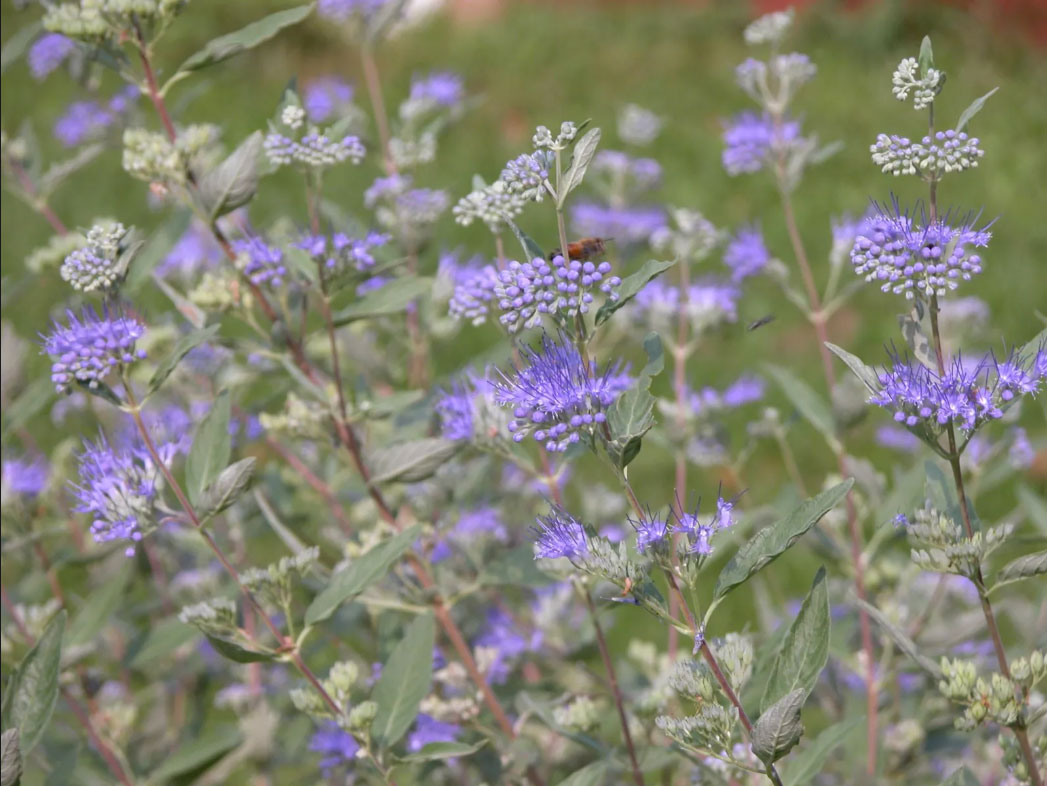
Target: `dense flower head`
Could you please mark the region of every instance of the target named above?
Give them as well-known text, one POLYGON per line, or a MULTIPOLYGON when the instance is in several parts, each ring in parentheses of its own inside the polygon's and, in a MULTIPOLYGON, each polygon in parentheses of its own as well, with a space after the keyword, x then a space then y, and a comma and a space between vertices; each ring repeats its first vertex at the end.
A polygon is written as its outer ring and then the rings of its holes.
POLYGON ((423 76, 414 76, 411 83, 409 96, 410 100, 418 102, 430 102, 438 106, 448 108, 456 106, 464 99, 465 92, 463 79, 459 74, 447 70, 435 71, 423 76))
POLYGON ((651 549, 656 548, 661 544, 665 543, 669 532, 669 522, 664 518, 651 514, 648 510, 646 514, 636 519, 629 518, 628 520, 636 532, 636 540, 637 548, 640 553, 646 553, 651 549))
POLYGON ((499 180, 504 183, 508 191, 519 195, 525 199, 530 200, 541 201, 545 195, 545 183, 549 178, 550 157, 546 151, 540 150, 535 152, 523 154, 508 162, 500 175, 499 180))
POLYGON ((121 244, 128 230, 118 222, 94 225, 86 235, 86 244, 67 255, 60 269, 60 274, 63 280, 71 284, 74 289, 86 292, 111 289, 123 276, 126 271, 119 269, 118 261, 121 251, 121 244))
POLYGON ((691 554, 710 555, 713 550, 711 539, 715 533, 731 527, 735 523, 733 511, 735 500, 727 500, 718 494, 716 510, 711 516, 699 516, 700 499, 693 512, 687 512, 681 508, 673 511, 675 521, 673 531, 681 533, 687 537, 691 554))
POLYGON ((79 467, 79 482, 71 487, 78 502, 75 511, 94 515, 90 531, 96 542, 103 543, 115 540, 130 541, 124 552, 130 557, 135 553, 136 545, 152 525, 153 506, 159 490, 159 471, 144 448, 140 447, 117 449, 111 446, 103 435, 95 443, 85 441, 83 452, 77 456, 79 467))
POLYGON ((456 222, 466 227, 476 220, 481 220, 493 231, 497 231, 509 219, 513 219, 522 212, 526 200, 518 193, 512 191, 503 181, 499 180, 491 184, 475 189, 460 200, 452 210, 456 222))
POLYGON ((933 137, 925 135, 919 143, 898 135, 879 134, 875 143, 870 146, 873 163, 881 167, 882 172, 895 175, 918 174, 939 178, 945 174, 977 167, 984 150, 979 147, 979 139, 961 131, 948 130, 936 132, 933 137))
POLYGON ((39 495, 47 486, 50 474, 49 464, 42 456, 33 459, 19 458, 4 458, 2 464, 2 495, 5 506, 9 497, 33 498, 39 495))
POLYGON ((237 263, 251 282, 257 286, 267 285, 274 290, 282 287, 288 271, 283 258, 283 251, 277 247, 268 245, 259 237, 256 236, 236 241, 231 245, 238 255, 237 263))
POLYGON ((911 428, 923 424, 938 432, 950 424, 970 433, 986 422, 1002 418, 1004 408, 1022 396, 1036 394, 1047 380, 1047 349, 1041 347, 1028 357, 1021 357, 1012 352, 1005 360, 1000 360, 991 352, 973 363, 956 356, 943 376, 911 359, 895 355, 879 376, 881 390, 871 396, 869 402, 893 411, 895 421, 911 428))
POLYGON ((323 266, 326 275, 340 275, 350 271, 363 272, 373 269, 377 263, 373 251, 388 243, 390 235, 371 231, 362 237, 351 237, 339 231, 329 235, 307 235, 293 245, 303 250, 323 266))
POLYGON ((921 110, 931 104, 944 82, 944 74, 938 70, 930 67, 924 75, 917 59, 909 56, 901 61, 892 76, 892 92, 895 98, 901 101, 907 101, 911 92, 914 109, 921 110))
POLYGON ((320 766, 325 778, 329 778, 337 768, 353 765, 359 750, 359 745, 353 736, 344 730, 335 721, 329 720, 323 722, 311 737, 309 744, 309 750, 321 754, 320 766))
POLYGON ((329 166, 349 160, 356 165, 361 162, 365 154, 365 148, 357 136, 347 135, 339 139, 332 139, 322 132, 311 131, 296 139, 273 131, 266 136, 263 144, 265 152, 272 163, 278 166, 296 163, 306 167, 320 167, 329 166))
POLYGON ((622 183, 627 190, 646 191, 659 187, 662 177, 662 167, 655 159, 643 157, 635 157, 621 151, 606 149, 596 153, 592 160, 589 170, 592 174, 622 183))
POLYGON ((737 115, 725 124, 723 136, 725 148, 722 154, 722 163, 729 176, 760 171, 770 161, 772 156, 793 147, 800 139, 800 126, 797 121, 784 120, 777 126, 769 114, 746 111, 737 115))
POLYGON ((765 392, 765 385, 762 379, 753 375, 744 375, 721 391, 708 386, 696 391, 689 391, 687 395, 687 404, 693 414, 701 416, 713 412, 736 408, 762 399, 765 392))
POLYGON ((450 279, 453 290, 448 305, 449 315, 456 320, 466 320, 475 326, 484 323, 489 312, 489 303, 495 298, 495 289, 498 283, 498 273, 494 266, 477 257, 460 264, 452 255, 446 255, 440 259, 440 273, 450 279))
POLYGON ((394 174, 389 176, 376 178, 364 193, 364 203, 366 207, 374 209, 379 224, 386 228, 416 230, 430 226, 445 212, 449 204, 448 194, 443 190, 413 187, 413 179, 410 175, 394 174))
POLYGON ((617 118, 618 132, 619 137, 626 143, 641 146, 645 146, 651 144, 660 132, 664 122, 660 117, 651 111, 638 105, 629 103, 625 105, 619 110, 617 118))
POLYGON ((512 407, 513 419, 507 428, 517 443, 530 434, 550 452, 561 452, 606 419, 605 412, 631 383, 631 379, 616 366, 611 366, 599 374, 594 361, 587 368, 577 349, 564 336, 557 341, 543 334, 540 349, 524 347, 520 350, 521 366, 512 378, 500 373, 501 378, 494 381, 495 397, 499 404, 512 407))
POLYGON ((506 424, 504 413, 495 401, 495 387, 488 379, 471 373, 467 373, 451 383, 447 389, 439 392, 434 408, 440 422, 442 437, 454 440, 468 440, 494 437, 501 433, 506 424))
POLYGON ((76 381, 95 389, 118 366, 130 364, 146 356, 145 350, 136 350, 135 342, 145 334, 145 326, 134 318, 111 315, 107 309, 100 315, 89 307, 85 307, 79 318, 71 311, 67 311, 68 325, 54 323, 52 332, 44 337, 44 350, 52 359, 51 378, 58 393, 64 393, 76 381))
POLYGON ((621 278, 612 274, 612 265, 606 261, 598 263, 586 260, 566 260, 558 253, 551 261, 536 258, 529 262, 510 261, 498 275, 495 293, 498 306, 503 312, 499 320, 511 333, 538 325, 543 315, 563 318, 588 313, 595 298, 592 290, 597 289, 613 302, 619 298, 617 290, 621 283, 621 278))
POLYGON ((570 206, 570 222, 573 232, 579 237, 599 237, 612 239, 620 246, 649 242, 655 234, 665 229, 668 223, 665 210, 657 206, 630 206, 616 207, 603 205, 593 202, 579 202, 570 206))
POLYGON ((27 59, 30 71, 35 79, 41 80, 60 66, 76 49, 75 43, 72 39, 58 33, 49 33, 42 36, 33 43, 27 55, 27 59))
POLYGON ((757 225, 749 225, 741 228, 730 238, 724 251, 723 261, 731 271, 731 281, 739 282, 750 276, 760 273, 767 265, 771 258, 770 253, 767 248, 761 231, 757 225))
POLYGON ((905 294, 906 298, 940 296, 958 287, 960 281, 982 272, 982 258, 973 249, 986 247, 991 237, 988 226, 976 228, 974 215, 966 217, 955 227, 950 225, 948 215, 931 222, 922 213, 919 219, 908 211, 902 212, 896 201, 891 209, 878 205, 877 213, 866 220, 856 238, 850 254, 855 271, 867 280, 881 282, 881 291, 905 294))
POLYGON ((326 76, 309 83, 305 88, 303 98, 303 107, 310 121, 318 124, 336 119, 341 112, 352 103, 354 92, 353 85, 336 76, 326 76))
POLYGON ((537 526, 533 528, 536 537, 535 548, 535 557, 545 559, 566 558, 572 560, 585 558, 589 552, 588 538, 584 526, 563 508, 553 505, 549 514, 537 516, 537 526))

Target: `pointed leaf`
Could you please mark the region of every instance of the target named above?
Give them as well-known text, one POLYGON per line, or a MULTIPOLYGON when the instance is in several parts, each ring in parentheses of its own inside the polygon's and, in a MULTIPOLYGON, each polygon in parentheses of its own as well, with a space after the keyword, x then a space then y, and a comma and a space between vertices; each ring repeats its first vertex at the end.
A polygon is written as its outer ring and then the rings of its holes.
POLYGON ((390 568, 414 542, 421 532, 421 527, 416 525, 401 532, 357 558, 346 567, 333 575, 328 585, 320 594, 316 596, 306 611, 305 623, 310 626, 330 617, 341 604, 359 595, 373 583, 383 577, 390 568))
POLYGON ((216 480, 205 489, 201 495, 200 502, 201 512, 207 515, 214 515, 226 509, 235 503, 249 488, 253 478, 256 459, 252 456, 232 464, 221 471, 216 480))
POLYGON ((588 167, 592 160, 600 141, 602 131, 598 128, 593 128, 587 132, 575 143, 570 167, 563 176, 557 198, 557 207, 561 209, 568 195, 582 183, 588 167))
POLYGON ((997 584, 1004 582, 1009 583, 1024 579, 1047 574, 1047 550, 1018 557, 1001 568, 996 577, 997 584))
POLYGON ((30 752, 42 736, 49 722, 55 707, 59 692, 60 661, 67 614, 65 610, 61 610, 50 621, 40 637, 19 664, 11 676, 4 691, 1 715, 3 728, 17 728, 19 736, 19 748, 23 757, 30 752))
POLYGON ((922 364, 933 371, 937 371, 937 359, 929 338, 932 333, 929 312, 921 300, 915 300, 913 308, 909 315, 901 314, 896 317, 904 339, 914 357, 922 364))
POLYGON ((941 786, 981 786, 981 782, 967 766, 962 766, 946 778, 941 784, 941 786))
POLYGON ((782 554, 844 498, 854 484, 853 477, 848 479, 804 502, 785 518, 758 531, 748 542, 744 544, 721 571, 714 590, 714 600, 722 597, 733 589, 746 581, 754 574, 782 554))
POLYGON ((409 763, 431 761, 465 757, 471 755, 481 749, 486 743, 486 739, 474 744, 469 744, 457 742, 436 742, 427 744, 418 751, 399 758, 400 762, 409 763))
POLYGON ((163 783, 183 774, 195 771, 214 761, 227 752, 240 745, 243 740, 242 733, 234 726, 227 725, 211 729, 205 734, 182 745, 155 770, 150 775, 149 782, 154 783, 163 783))
POLYGON ((196 430, 186 463, 186 485, 191 500, 195 503, 199 501, 205 488, 212 483, 229 463, 231 451, 231 437, 229 429, 231 414, 231 404, 229 392, 223 389, 214 402, 211 409, 196 430))
POLYGON ((412 724, 417 716, 421 702, 429 692, 432 678, 433 650, 435 639, 435 628, 432 614, 427 613, 417 617, 408 627, 404 637, 394 649, 382 670, 382 674, 372 693, 372 699, 377 705, 377 712, 371 727, 372 737, 381 748, 388 748, 399 740, 412 724))
POLYGON ((202 177, 199 182, 199 195, 205 210, 212 221, 248 203, 256 193, 259 179, 259 162, 263 149, 263 138, 260 131, 255 131, 243 142, 221 163, 202 177))
POLYGON ((124 591, 131 574, 130 568, 125 565, 118 569, 115 575, 109 581, 89 595, 87 601, 70 623, 66 638, 66 646, 73 647, 90 643, 97 635, 120 604, 125 598, 124 591))
POLYGON ((237 642, 230 639, 218 636, 207 635, 206 637, 216 652, 232 662, 243 664, 271 661, 276 657, 273 653, 248 649, 237 642))
POLYGON ((830 342, 824 342, 827 348, 843 361, 872 394, 878 393, 881 388, 878 375, 874 368, 866 364, 858 357, 830 342))
POLYGON ((22 763, 19 739, 19 733, 17 728, 12 728, 3 732, 0 742, 0 786, 16 786, 20 781, 22 770, 22 763))
POLYGON ((369 463, 372 471, 370 481, 372 485, 389 482, 415 482, 426 479, 433 474, 462 448, 459 442, 441 438, 425 438, 378 449, 371 454, 369 463))
POLYGON ((830 407, 816 391, 789 370, 769 363, 766 368, 798 412, 819 431, 833 449, 838 451, 839 443, 835 431, 835 423, 830 407))
POLYGON ((772 667, 761 705, 761 709, 765 710, 782 698, 795 690, 802 690, 804 698, 809 695, 828 659, 830 626, 830 612, 825 570, 823 566, 816 574, 812 587, 805 599, 798 615, 792 622, 772 667))
POLYGON ((526 261, 534 259, 545 259, 545 253, 535 240, 534 240, 521 229, 517 223, 506 216, 505 221, 518 240, 524 253, 526 261))
POLYGON ((606 417, 606 423, 612 439, 606 443, 608 454, 615 466, 622 470, 639 454, 643 437, 654 424, 653 410, 655 399, 646 389, 650 383, 649 378, 645 385, 638 384, 620 395, 608 411, 606 417))
POLYGON ((605 302, 597 312, 594 323, 598 326, 605 322, 617 311, 636 296, 646 284, 672 267, 676 264, 676 260, 665 261, 649 260, 638 271, 624 278, 618 292, 619 296, 618 300, 605 302))
POLYGON ((987 93, 973 101, 963 112, 958 119, 955 130, 958 132, 966 130, 971 119, 983 109, 985 104, 989 98, 999 90, 999 87, 995 87, 987 93))
POLYGON ((850 718, 842 722, 832 724, 820 733, 807 747, 791 757, 789 761, 789 768, 784 777, 785 786, 808 786, 816 774, 821 773, 827 759, 857 726, 864 723, 864 716, 850 718))
POLYGON ((179 339, 172 350, 160 365, 149 381, 147 395, 150 395, 158 390, 185 356, 195 348, 213 339, 219 329, 219 325, 212 325, 200 330, 195 330, 179 339))
POLYGON ((940 679, 942 675, 940 667, 930 658, 921 654, 917 646, 908 635, 890 621, 880 610, 868 603, 858 599, 857 603, 878 623, 900 649, 929 674, 936 679, 940 679))
POLYGON ((334 314, 333 319, 335 326, 342 326, 356 320, 373 318, 405 311, 412 301, 432 290, 433 280, 428 277, 404 276, 384 285, 380 288, 368 293, 353 303, 334 314))
POLYGON ((799 742, 804 730, 800 717, 800 713, 806 698, 804 689, 798 689, 788 694, 762 713, 753 728, 751 749, 753 753, 763 762, 771 764, 784 756, 799 742))
POLYGON ((925 36, 922 40, 919 52, 918 62, 921 70, 921 77, 926 78, 930 69, 934 68, 933 52, 931 40, 929 36, 925 36))
POLYGON ((313 8, 312 3, 274 13, 249 24, 237 31, 216 38, 207 43, 204 48, 192 55, 179 66, 178 71, 185 72, 197 70, 218 63, 256 46, 272 38, 284 29, 300 22, 310 14, 313 8))

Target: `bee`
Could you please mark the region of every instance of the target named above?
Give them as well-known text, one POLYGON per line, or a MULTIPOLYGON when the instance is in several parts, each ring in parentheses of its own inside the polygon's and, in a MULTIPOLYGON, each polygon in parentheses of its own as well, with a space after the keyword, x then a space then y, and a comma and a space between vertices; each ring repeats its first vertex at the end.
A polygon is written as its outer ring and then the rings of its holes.
MULTIPOLYGON (((606 243, 611 241, 611 238, 584 238, 577 241, 568 243, 567 246, 567 252, 570 260, 589 260, 603 253, 606 248, 606 243)), ((560 248, 556 248, 549 255, 549 261, 562 253, 560 248)))
POLYGON ((775 318, 775 314, 769 314, 748 324, 747 329, 750 332, 755 330, 773 321, 775 318))

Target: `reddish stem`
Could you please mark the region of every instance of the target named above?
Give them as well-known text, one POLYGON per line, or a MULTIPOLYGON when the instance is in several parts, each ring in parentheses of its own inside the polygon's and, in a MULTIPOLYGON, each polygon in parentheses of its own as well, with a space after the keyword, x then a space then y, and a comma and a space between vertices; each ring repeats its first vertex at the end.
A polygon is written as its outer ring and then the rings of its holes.
POLYGON ((56 234, 63 236, 68 234, 68 229, 49 205, 44 200, 40 199, 34 183, 20 163, 13 158, 8 158, 7 163, 23 191, 35 208, 48 222, 56 234))

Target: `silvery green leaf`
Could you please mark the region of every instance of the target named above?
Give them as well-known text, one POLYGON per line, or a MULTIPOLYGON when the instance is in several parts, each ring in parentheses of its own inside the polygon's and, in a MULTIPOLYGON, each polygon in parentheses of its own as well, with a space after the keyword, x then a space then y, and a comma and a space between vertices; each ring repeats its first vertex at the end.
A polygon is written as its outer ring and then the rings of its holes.
POLYGON ((117 407, 121 407, 123 403, 121 400, 109 386, 104 383, 98 382, 93 386, 77 379, 78 388, 83 392, 101 399, 117 407))
POLYGON ((178 68, 178 72, 189 72, 213 65, 259 45, 272 38, 282 30, 298 23, 307 17, 314 10, 311 3, 274 13, 253 22, 236 31, 211 40, 199 51, 187 58, 178 68))
POLYGON ((941 669, 935 661, 920 653, 917 646, 908 635, 890 621, 879 609, 857 598, 858 605, 862 608, 878 623, 894 642, 896 646, 935 679, 940 679, 942 675, 941 669))
POLYGON ((158 659, 171 654, 197 637, 198 629, 182 622, 173 616, 150 627, 145 635, 135 640, 129 648, 125 662, 131 668, 146 670, 158 659))
POLYGON ((22 770, 22 762, 19 741, 19 732, 17 728, 12 728, 3 732, 0 742, 0 786, 16 786, 20 781, 22 770))
POLYGON ((414 763, 467 757, 480 750, 487 743, 486 739, 474 744, 469 744, 457 742, 435 742, 425 745, 418 751, 399 758, 398 761, 406 763, 414 763))
POLYGON ((220 655, 233 662, 242 664, 271 661, 275 658, 273 653, 245 648, 241 643, 221 636, 207 635, 206 637, 211 645, 220 655))
POLYGON ((107 582, 91 593, 86 601, 71 621, 65 639, 66 644, 69 648, 87 644, 94 640, 110 617, 116 610, 122 601, 126 600, 125 589, 131 574, 130 566, 121 566, 107 582))
POLYGON ((205 488, 200 499, 200 506, 201 512, 207 515, 214 515, 226 509, 232 505, 247 491, 252 481, 256 460, 253 456, 236 462, 222 470, 214 482, 205 488))
POLYGON ((798 412, 821 434, 835 451, 839 449, 839 441, 836 435, 836 429, 831 408, 815 390, 791 371, 783 367, 767 364, 766 368, 798 412))
POLYGON ((859 358, 836 345, 830 342, 824 342, 827 348, 843 361, 872 394, 878 393, 881 388, 878 375, 873 367, 867 365, 859 358))
POLYGON ((607 760, 598 760, 588 764, 572 773, 558 783, 557 786, 599 786, 605 782, 609 773, 615 763, 607 760))
POLYGON ((430 291, 433 283, 431 277, 419 277, 411 275, 399 278, 366 295, 332 315, 335 326, 342 326, 356 320, 373 318, 405 311, 411 302, 430 291))
POLYGON ((430 612, 418 616, 408 627, 403 637, 391 653, 374 688, 371 698, 377 705, 377 711, 370 730, 372 737, 379 747, 384 749, 393 745, 401 738, 417 717, 419 706, 431 689, 435 629, 434 618, 430 612))
POLYGON ((649 379, 646 385, 639 384, 622 393, 606 413, 606 422, 611 438, 606 444, 609 457, 618 469, 624 469, 639 453, 643 437, 655 423, 653 415, 654 398, 646 389, 649 384, 649 379))
POLYGON ((815 775, 822 772, 825 762, 837 747, 841 745, 850 733, 858 726, 864 723, 864 716, 848 718, 842 722, 832 724, 825 729, 802 750, 790 758, 783 782, 788 786, 809 786, 815 775))
POLYGON ((53 192, 60 184, 99 156, 105 148, 103 144, 95 143, 84 146, 72 156, 50 166, 39 179, 38 187, 41 198, 45 198, 53 192))
POLYGON ((965 131, 971 119, 983 109, 985 104, 989 98, 999 90, 999 87, 995 87, 987 93, 973 101, 964 111, 960 116, 955 127, 957 132, 965 131))
POLYGON ((1013 560, 1000 569, 996 576, 997 586, 1001 583, 1010 583, 1024 579, 1047 574, 1047 550, 1024 555, 1013 560))
POLYGON ((314 284, 319 282, 319 273, 316 261, 312 257, 309 253, 302 249, 295 246, 290 246, 283 250, 286 262, 298 272, 307 280, 314 284))
POLYGON ((11 64, 21 58, 41 30, 41 24, 38 20, 22 27, 5 41, 0 49, 0 74, 4 73, 11 64))
POLYGON ((29 753, 41 738, 50 720, 58 699, 62 642, 68 613, 63 609, 52 618, 41 635, 10 676, 3 694, 0 718, 5 729, 17 729, 19 736, 19 748, 23 756, 29 753))
POLYGON ((525 259, 529 261, 535 259, 545 259, 545 253, 535 240, 525 233, 514 220, 505 216, 505 222, 510 228, 519 242, 524 253, 525 259))
POLYGON ((231 437, 229 430, 231 415, 231 404, 229 392, 223 389, 219 394, 212 405, 211 409, 196 429, 186 462, 185 473, 187 490, 191 500, 196 503, 200 500, 206 487, 210 485, 228 464, 231 452, 231 437))
POLYGON ((618 291, 619 299, 615 301, 606 301, 597 312, 594 323, 598 326, 605 322, 617 311, 636 296, 646 284, 672 267, 676 264, 676 260, 667 261, 649 260, 638 271, 624 278, 618 291))
POLYGON ((258 163, 263 150, 263 139, 261 131, 255 131, 230 154, 223 162, 199 179, 199 193, 204 209, 212 220, 248 203, 257 191, 259 176, 258 163))
POLYGON ((772 764, 785 755, 799 742, 804 730, 800 716, 801 710, 806 698, 804 689, 797 689, 786 695, 762 713, 752 729, 752 752, 762 761, 768 764, 772 764))
POLYGON ((373 583, 383 577, 392 565, 414 542, 420 534, 421 528, 416 525, 401 532, 370 550, 333 575, 327 587, 314 599, 306 611, 305 624, 311 626, 330 617, 341 604, 359 595, 373 583))
POLYGON ((149 773, 149 782, 158 784, 169 782, 178 776, 200 770, 243 742, 243 735, 235 725, 218 725, 210 728, 200 736, 183 744, 162 762, 158 768, 149 773))
POLYGON ((563 176, 557 196, 557 207, 561 209, 568 195, 582 183, 588 167, 592 160, 600 141, 602 131, 598 128, 593 128, 588 131, 575 143, 570 166, 563 176))
POLYGON ((196 330, 180 338, 171 351, 154 373, 149 382, 147 390, 147 395, 154 393, 158 390, 185 356, 195 348, 213 339, 219 330, 219 325, 213 325, 200 330, 196 330))
POLYGON ((459 442, 441 438, 423 438, 376 449, 370 456, 369 464, 371 468, 370 484, 375 485, 388 482, 414 482, 428 478, 456 454, 461 447, 459 442))
POLYGON ((146 245, 146 241, 140 237, 136 230, 132 229, 122 241, 123 248, 115 262, 114 269, 121 279, 125 278, 130 268, 146 245))
POLYGON ((653 378, 663 371, 665 362, 664 349, 660 335, 656 332, 652 331, 644 338, 643 345, 648 360, 641 372, 640 377, 641 384, 645 380, 648 389, 653 378))
POLYGON ((761 709, 766 709, 788 694, 796 690, 803 691, 804 698, 809 695, 828 659, 830 627, 830 612, 825 570, 823 566, 816 574, 810 591, 806 597, 798 614, 791 624, 773 665, 761 704, 761 709))
POLYGON ((941 786, 981 786, 981 782, 968 767, 962 766, 947 777, 941 784, 941 786))
POLYGON ((920 363, 933 371, 937 372, 937 359, 929 338, 931 334, 930 316, 927 307, 921 300, 917 299, 910 314, 898 315, 898 323, 905 341, 913 355, 920 363))
POLYGON ((921 71, 921 77, 926 78, 930 70, 934 68, 933 52, 931 40, 929 36, 925 36, 922 40, 918 60, 921 71))
POLYGON ((782 554, 844 498, 854 484, 853 477, 848 479, 804 502, 783 519, 756 532, 754 536, 742 546, 720 572, 714 591, 714 600, 721 598, 733 589, 746 581, 754 574, 782 554))

